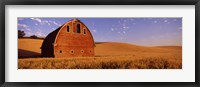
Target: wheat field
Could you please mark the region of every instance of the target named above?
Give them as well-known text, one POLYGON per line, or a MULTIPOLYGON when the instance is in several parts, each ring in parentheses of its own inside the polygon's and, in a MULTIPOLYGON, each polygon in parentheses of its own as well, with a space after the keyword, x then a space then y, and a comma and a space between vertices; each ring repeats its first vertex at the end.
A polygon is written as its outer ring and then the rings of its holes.
POLYGON ((182 47, 180 46, 162 46, 148 47, 129 44, 125 43, 111 42, 102 42, 96 43, 95 52, 95 57, 89 57, 61 58, 44 58, 40 57, 40 47, 42 43, 43 40, 35 39, 18 39, 18 68, 21 69, 182 69, 182 47))

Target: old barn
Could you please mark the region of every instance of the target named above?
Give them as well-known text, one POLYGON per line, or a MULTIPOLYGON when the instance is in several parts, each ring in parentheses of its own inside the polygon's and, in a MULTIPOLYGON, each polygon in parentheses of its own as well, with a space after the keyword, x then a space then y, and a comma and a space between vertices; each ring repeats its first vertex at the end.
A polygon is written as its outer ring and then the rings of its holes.
POLYGON ((60 27, 49 34, 47 36, 44 40, 43 43, 41 47, 41 55, 44 57, 54 57, 58 58, 65 57, 90 57, 94 56, 94 48, 95 46, 93 37, 91 33, 84 23, 77 19, 74 19, 67 22, 61 26, 60 27))

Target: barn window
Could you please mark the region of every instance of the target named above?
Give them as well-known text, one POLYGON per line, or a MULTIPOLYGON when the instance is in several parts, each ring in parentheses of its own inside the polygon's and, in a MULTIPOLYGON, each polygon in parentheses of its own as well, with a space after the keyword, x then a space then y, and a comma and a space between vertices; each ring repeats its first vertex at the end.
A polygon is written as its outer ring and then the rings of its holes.
POLYGON ((72 55, 74 52, 74 50, 71 50, 72 55))
POLYGON ((84 50, 81 50, 81 53, 84 53, 84 50))
POLYGON ((84 27, 84 34, 86 34, 86 29, 84 27))
POLYGON ((62 53, 62 50, 60 50, 60 53, 62 53))
POLYGON ((80 33, 80 24, 77 24, 77 27, 76 32, 79 33, 80 33))
POLYGON ((67 25, 67 32, 70 32, 70 27, 71 26, 67 25))
POLYGON ((92 52, 90 49, 90 54, 92 52))

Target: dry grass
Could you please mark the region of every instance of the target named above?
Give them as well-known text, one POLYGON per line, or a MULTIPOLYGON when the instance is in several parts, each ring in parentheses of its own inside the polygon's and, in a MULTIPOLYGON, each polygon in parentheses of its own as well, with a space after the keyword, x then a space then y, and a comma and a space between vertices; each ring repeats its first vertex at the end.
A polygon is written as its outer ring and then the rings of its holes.
POLYGON ((41 53, 40 48, 42 44, 43 40, 37 39, 18 39, 18 48, 21 49, 35 52, 40 53, 40 51, 41 53))
MULTIPOLYGON (((87 57, 67 58, 28 58, 18 59, 18 68, 21 69, 182 69, 182 47, 175 46, 171 46, 165 47, 166 46, 158 47, 145 47, 122 43, 109 42, 107 43, 100 43, 96 44, 95 51, 95 57, 87 57)), ((25 50, 31 51, 31 50, 35 52, 40 53, 40 51, 39 47, 41 46, 42 40, 32 40, 28 39, 26 43, 26 39, 20 40, 19 38, 19 48, 25 50), (34 48, 33 50, 31 46, 28 46, 24 44, 25 43, 31 45, 31 43, 35 43, 34 48), (22 47, 22 43, 23 41, 23 46, 22 47)), ((22 57, 23 54, 18 55, 22 57)), ((30 52, 29 56, 32 56, 30 52)))
POLYGON ((113 56, 107 57, 102 57, 84 58, 59 58, 55 59, 51 58, 50 59, 46 58, 34 59, 19 59, 19 64, 18 62, 19 69, 181 69, 182 67, 182 61, 178 58, 182 58, 180 57, 175 56, 173 57, 147 57, 139 58, 134 56, 128 55, 130 56, 111 57, 113 56))

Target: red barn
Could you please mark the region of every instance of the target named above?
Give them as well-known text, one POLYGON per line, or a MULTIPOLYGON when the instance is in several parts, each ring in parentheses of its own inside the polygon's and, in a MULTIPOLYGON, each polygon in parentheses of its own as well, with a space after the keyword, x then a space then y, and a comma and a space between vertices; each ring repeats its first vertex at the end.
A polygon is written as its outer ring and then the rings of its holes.
POLYGON ((67 22, 54 31, 49 34, 44 40, 41 49, 41 53, 43 57, 54 57, 58 58, 63 57, 90 57, 94 56, 94 46, 95 48, 94 40, 91 33, 84 23, 77 19, 74 19, 67 22))

